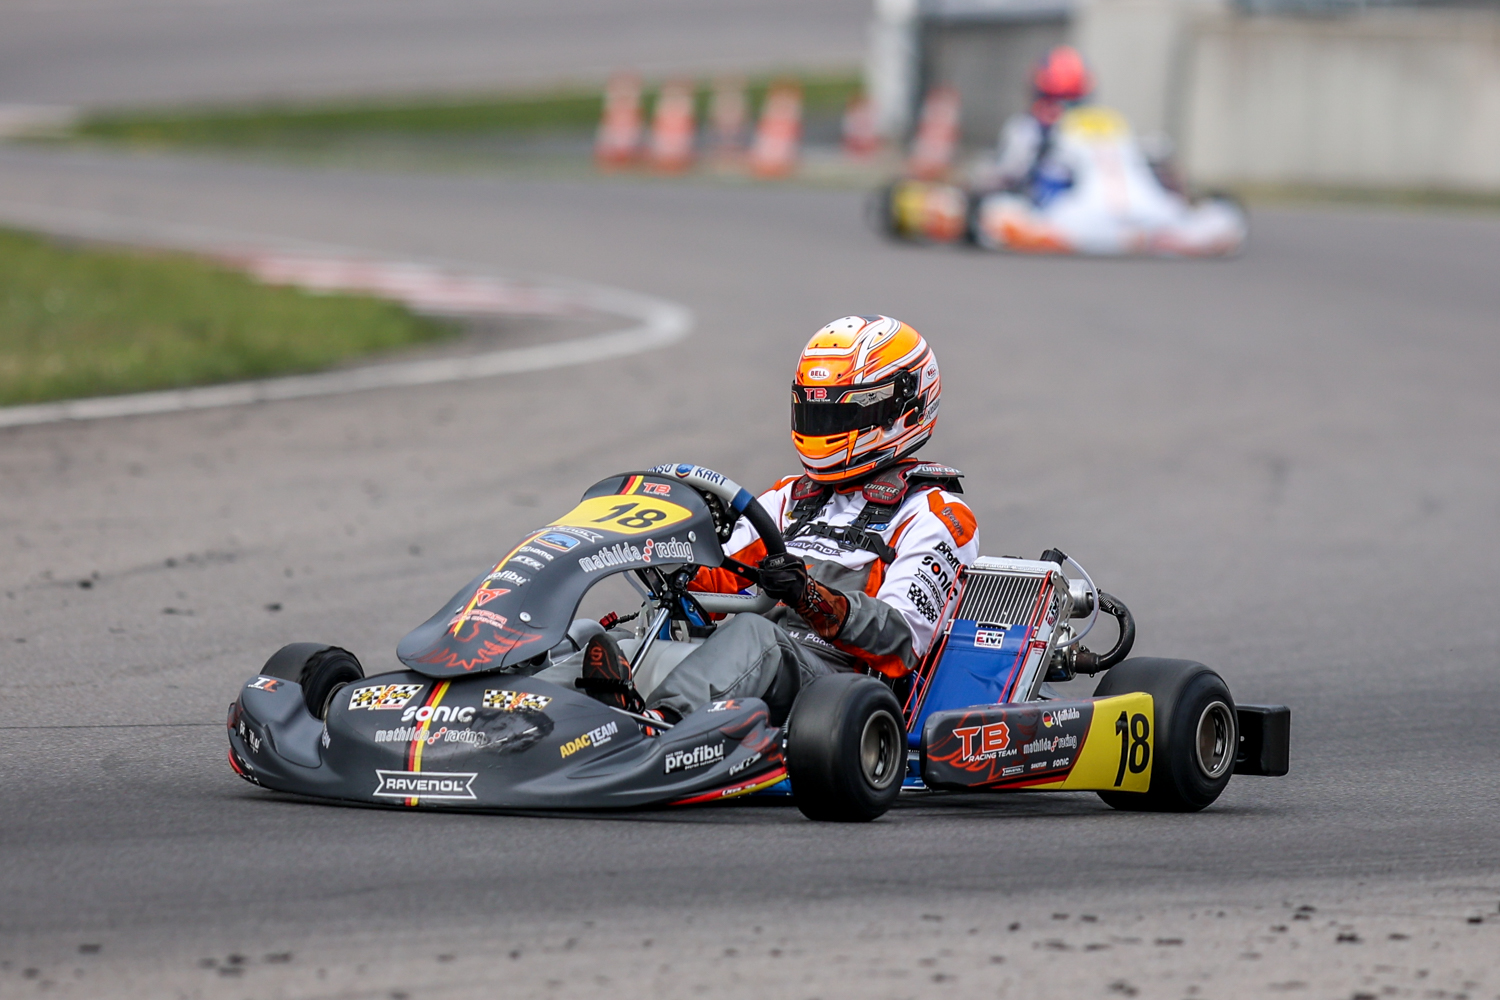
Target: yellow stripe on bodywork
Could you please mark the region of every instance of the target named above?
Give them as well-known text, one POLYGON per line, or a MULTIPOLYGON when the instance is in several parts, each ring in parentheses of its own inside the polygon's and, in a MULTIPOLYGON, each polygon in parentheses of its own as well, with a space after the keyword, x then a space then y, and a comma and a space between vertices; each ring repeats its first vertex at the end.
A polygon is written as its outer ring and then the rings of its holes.
MULTIPOLYGON (((421 723, 417 737, 414 741, 410 770, 414 772, 420 772, 422 768, 422 757, 431 723, 431 716, 421 723)), ((440 705, 452 682, 444 681, 437 685, 430 700, 426 703, 426 707, 435 708, 440 705)), ((407 799, 408 806, 415 806, 419 804, 419 798, 411 797, 407 799)))
MULTIPOLYGON (((1079 757, 1065 780, 1028 786, 1036 790, 1078 790, 1148 792, 1158 743, 1155 728, 1153 698, 1147 693, 1131 693, 1102 699, 1094 702, 1092 719, 1079 757), (1133 772, 1130 767, 1132 748, 1131 722, 1138 715, 1147 720, 1149 755, 1140 770, 1133 772), (1126 722, 1124 754, 1127 763, 1121 775, 1122 743, 1117 726, 1123 712, 1126 722)), ((1135 750, 1135 763, 1141 763, 1141 753, 1135 750)))

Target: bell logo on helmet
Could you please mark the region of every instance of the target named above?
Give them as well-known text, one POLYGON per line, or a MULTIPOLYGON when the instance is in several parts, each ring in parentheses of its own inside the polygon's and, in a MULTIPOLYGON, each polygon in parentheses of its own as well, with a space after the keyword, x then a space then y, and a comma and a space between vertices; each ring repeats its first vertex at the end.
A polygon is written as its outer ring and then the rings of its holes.
POLYGON ((828 369, 820 367, 810 368, 804 376, 810 381, 819 381, 829 379, 830 373, 828 369))

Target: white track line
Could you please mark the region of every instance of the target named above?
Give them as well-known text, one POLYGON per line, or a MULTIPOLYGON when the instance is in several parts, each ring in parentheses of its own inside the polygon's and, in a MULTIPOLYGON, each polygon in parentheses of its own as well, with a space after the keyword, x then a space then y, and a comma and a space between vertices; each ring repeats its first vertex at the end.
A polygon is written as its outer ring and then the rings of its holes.
MULTIPOLYGON (((495 377, 607 360, 664 347, 685 338, 693 328, 693 315, 685 306, 649 295, 558 279, 529 279, 518 287, 559 306, 626 317, 637 322, 627 328, 559 343, 501 350, 471 356, 371 365, 353 369, 182 389, 0 408, 0 428, 198 410, 388 388, 418 386, 495 377)), ((273 254, 320 255, 344 262, 434 271, 443 266, 426 262, 374 261, 371 256, 344 248, 317 246, 201 227, 159 226, 144 220, 0 203, 0 218, 54 234, 193 250, 233 259, 251 259, 273 254)), ((506 284, 466 269, 471 280, 506 284)), ((522 309, 527 312, 549 312, 554 309, 522 309)))

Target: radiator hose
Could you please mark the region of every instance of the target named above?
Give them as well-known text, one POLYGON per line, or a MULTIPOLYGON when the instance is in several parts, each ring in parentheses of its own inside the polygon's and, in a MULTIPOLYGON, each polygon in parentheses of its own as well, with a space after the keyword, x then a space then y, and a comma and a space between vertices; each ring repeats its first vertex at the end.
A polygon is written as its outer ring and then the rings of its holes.
POLYGON ((1108 593, 1098 591, 1099 610, 1115 619, 1119 627, 1119 635, 1112 648, 1102 654, 1083 649, 1078 650, 1074 663, 1075 669, 1079 672, 1093 675, 1117 665, 1129 655, 1136 637, 1136 628, 1133 616, 1123 602, 1108 593))

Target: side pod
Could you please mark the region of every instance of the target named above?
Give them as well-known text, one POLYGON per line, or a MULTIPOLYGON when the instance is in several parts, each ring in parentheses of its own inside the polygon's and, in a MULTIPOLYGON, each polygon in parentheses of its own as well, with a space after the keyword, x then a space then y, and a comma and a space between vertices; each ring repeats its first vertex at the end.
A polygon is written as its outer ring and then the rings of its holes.
POLYGON ((1290 709, 1286 706, 1269 706, 1238 704, 1236 708, 1240 740, 1240 745, 1233 773, 1240 775, 1283 776, 1289 772, 1289 747, 1290 709))

